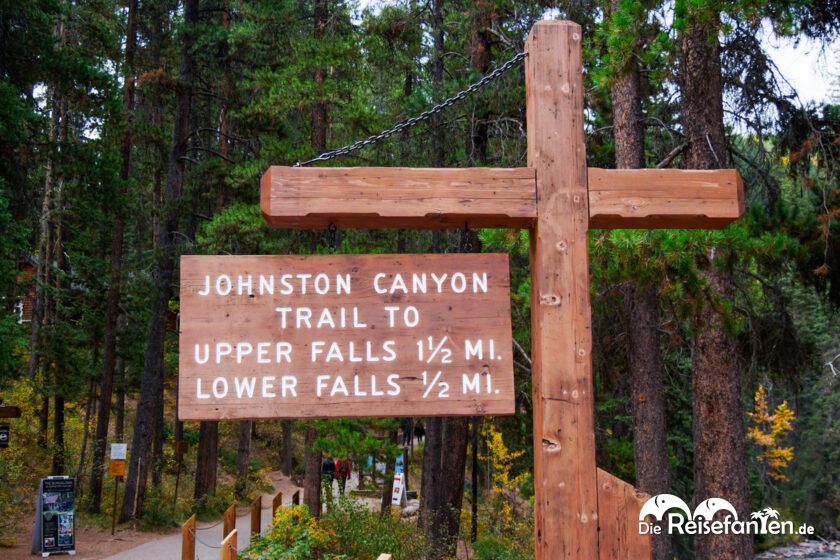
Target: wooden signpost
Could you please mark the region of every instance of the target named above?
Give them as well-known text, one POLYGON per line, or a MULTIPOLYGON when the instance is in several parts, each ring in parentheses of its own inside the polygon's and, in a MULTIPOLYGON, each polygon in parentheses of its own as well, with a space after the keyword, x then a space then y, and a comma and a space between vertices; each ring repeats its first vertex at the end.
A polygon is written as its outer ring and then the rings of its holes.
MULTIPOLYGON (((330 225, 375 228, 417 228, 474 227, 529 228, 531 238, 535 519, 535 559, 650 558, 650 537, 639 535, 635 523, 644 498, 629 485, 596 468, 587 235, 588 228, 720 228, 737 219, 743 211, 743 187, 737 171, 625 170, 586 169, 580 26, 571 22, 541 21, 533 27, 527 42, 526 80, 528 167, 523 169, 270 168, 262 178, 261 208, 267 221, 275 227, 322 228, 330 225)), ((193 369, 180 397, 188 418, 246 417, 270 413, 276 405, 237 412, 251 406, 210 399, 200 402, 192 395, 197 370, 193 369)), ((508 401, 485 394, 482 412, 475 394, 470 402, 432 401, 421 409, 401 408, 399 415, 464 414, 511 412, 508 401)), ((462 315, 440 313, 427 334, 440 338, 451 319, 462 315)), ((390 415, 395 412, 384 398, 363 409, 368 416, 390 415)), ((195 319, 207 326, 215 320, 203 312, 192 319, 182 316, 182 329, 195 319)), ((182 362, 199 338, 182 339, 182 362)), ((259 332, 264 319, 255 312, 247 322, 259 332)), ((187 291, 202 286, 199 278, 187 276, 187 291)), ((223 307, 242 322, 237 303, 223 307)), ((484 305, 498 313, 503 309, 492 297, 484 305)), ((510 358, 508 344, 497 347, 503 361, 510 358)), ((397 305, 416 302, 412 294, 402 296, 397 305)), ((330 405, 343 414, 360 408, 330 405)), ((471 327, 487 336, 479 319, 471 327)), ((440 297, 455 306, 461 297, 440 297)), ((474 263, 464 255, 458 255, 458 263, 474 263)), ((318 306, 318 296, 312 296, 306 305, 318 306)), ((256 271, 257 261, 249 261, 248 272, 256 271)), ((233 331, 219 331, 221 338, 232 336, 233 331)), ((313 415, 312 408, 304 408, 302 416, 313 415)), ((472 362, 458 364, 474 371, 472 362)), ((497 277, 497 289, 507 281, 497 277)))

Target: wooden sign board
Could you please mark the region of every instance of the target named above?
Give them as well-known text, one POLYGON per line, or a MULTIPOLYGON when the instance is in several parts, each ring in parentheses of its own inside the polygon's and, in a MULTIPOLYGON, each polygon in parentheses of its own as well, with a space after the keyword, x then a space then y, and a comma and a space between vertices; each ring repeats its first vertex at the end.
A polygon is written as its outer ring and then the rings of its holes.
POLYGON ((21 410, 18 406, 0 405, 0 418, 21 418, 21 410))
POLYGON ((179 417, 183 420, 280 418, 513 414, 514 406, 512 339, 510 315, 508 255, 498 254, 452 254, 442 255, 227 256, 184 256, 181 260, 179 417))
POLYGON ((125 476, 126 472, 126 460, 122 459, 111 459, 109 463, 109 467, 108 471, 110 476, 117 477, 121 477, 125 476))

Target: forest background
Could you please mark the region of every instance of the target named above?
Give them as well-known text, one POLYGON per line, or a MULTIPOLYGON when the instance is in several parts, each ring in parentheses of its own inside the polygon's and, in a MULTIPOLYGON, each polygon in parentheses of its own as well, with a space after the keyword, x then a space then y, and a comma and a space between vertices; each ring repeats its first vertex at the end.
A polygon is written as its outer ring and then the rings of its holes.
MULTIPOLYGON (((314 490, 322 454, 375 454, 393 469, 397 421, 181 423, 176 418, 178 255, 499 251, 510 253, 518 414, 496 419, 425 419, 428 440, 417 458, 422 503, 419 533, 435 546, 429 555, 450 554, 458 537, 474 541, 462 502, 473 490, 484 514, 476 537, 509 554, 524 554, 532 481, 529 282, 527 231, 273 231, 264 224, 258 209, 258 179, 269 164, 287 165, 367 136, 424 110, 522 51, 529 27, 545 17, 575 20, 583 26, 587 151, 590 167, 737 167, 744 178, 748 213, 725 231, 590 232, 598 462, 601 467, 651 493, 669 492, 689 500, 729 488, 740 508, 775 507, 787 518, 813 524, 826 539, 840 534, 840 75, 829 98, 803 104, 764 51, 762 33, 830 45, 840 30, 838 0, 516 1, 404 0, 365 7, 334 0, 34 0, 0 5, 0 398, 23 409, 23 419, 12 421, 12 446, 0 451, 0 541, 12 534, 19 513, 28 509, 38 477, 53 473, 78 477, 82 509, 94 516, 109 513, 102 494, 114 484, 103 472, 108 442, 127 440, 132 459, 119 517, 157 526, 182 520, 194 507, 212 515, 234 495, 244 499, 264 483, 266 471, 280 469, 314 490), (183 462, 182 496, 170 505, 177 463, 183 462), (181 458, 178 442, 190 444, 181 458)), ((524 78, 521 65, 491 86, 428 121, 330 165, 444 167, 526 165, 524 78)), ((715 549, 744 553, 777 541, 698 543, 656 541, 657 556, 715 557, 715 549)))

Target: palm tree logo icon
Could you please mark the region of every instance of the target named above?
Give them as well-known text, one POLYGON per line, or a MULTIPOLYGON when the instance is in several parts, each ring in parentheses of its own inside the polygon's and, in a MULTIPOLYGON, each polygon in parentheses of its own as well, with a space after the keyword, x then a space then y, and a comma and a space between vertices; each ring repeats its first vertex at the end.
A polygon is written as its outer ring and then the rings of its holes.
POLYGON ((767 524, 769 519, 778 519, 779 515, 778 511, 770 507, 767 507, 762 510, 751 513, 750 519, 756 519, 760 520, 761 526, 759 532, 762 533, 767 533, 767 524))

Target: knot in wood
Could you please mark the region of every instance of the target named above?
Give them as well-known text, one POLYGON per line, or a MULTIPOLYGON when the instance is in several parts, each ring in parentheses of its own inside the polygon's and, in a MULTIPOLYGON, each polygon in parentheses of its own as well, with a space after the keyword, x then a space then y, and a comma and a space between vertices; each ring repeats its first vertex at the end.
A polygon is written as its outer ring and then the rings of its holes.
POLYGON ((542 441, 542 445, 546 452, 555 452, 560 451, 561 445, 557 442, 543 437, 542 441))
POLYGON ((567 244, 565 240, 562 240, 558 242, 557 241, 556 248, 558 251, 562 252, 566 251, 567 247, 567 244))
POLYGON ((540 305, 549 305, 553 306, 560 305, 562 299, 558 295, 554 294, 546 294, 540 296, 540 305))

